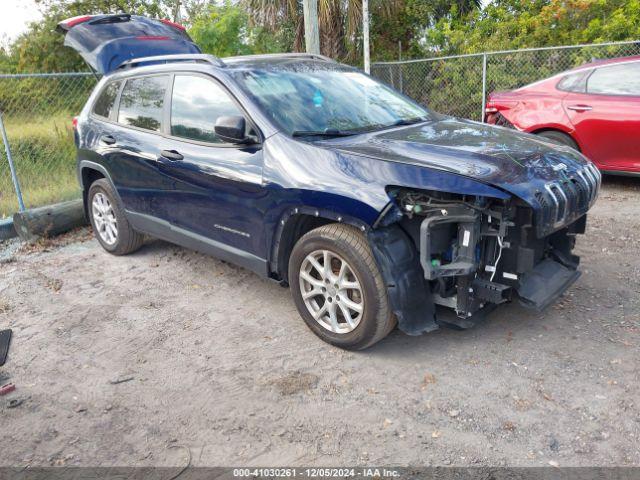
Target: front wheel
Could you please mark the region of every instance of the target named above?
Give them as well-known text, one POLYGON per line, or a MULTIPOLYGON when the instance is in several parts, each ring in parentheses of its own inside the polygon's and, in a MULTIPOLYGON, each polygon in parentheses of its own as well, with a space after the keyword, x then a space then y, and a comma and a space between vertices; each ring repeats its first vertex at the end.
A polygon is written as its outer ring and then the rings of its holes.
POLYGON ((292 252, 289 263, 289 282, 296 307, 310 329, 324 341, 342 348, 355 350, 367 348, 385 337, 395 327, 395 320, 389 308, 385 286, 366 238, 354 227, 342 224, 329 224, 310 231, 297 242, 292 252))

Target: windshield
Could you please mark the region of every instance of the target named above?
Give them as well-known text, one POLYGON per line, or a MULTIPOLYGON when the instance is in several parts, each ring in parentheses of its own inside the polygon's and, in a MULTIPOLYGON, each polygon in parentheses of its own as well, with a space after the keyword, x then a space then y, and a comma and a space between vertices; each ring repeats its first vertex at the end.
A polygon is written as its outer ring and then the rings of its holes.
POLYGON ((329 65, 306 62, 269 69, 241 70, 234 72, 234 77, 240 85, 284 131, 291 135, 322 133, 331 135, 347 132, 360 132, 415 122, 428 119, 431 115, 428 111, 392 89, 356 70, 336 64, 329 65))

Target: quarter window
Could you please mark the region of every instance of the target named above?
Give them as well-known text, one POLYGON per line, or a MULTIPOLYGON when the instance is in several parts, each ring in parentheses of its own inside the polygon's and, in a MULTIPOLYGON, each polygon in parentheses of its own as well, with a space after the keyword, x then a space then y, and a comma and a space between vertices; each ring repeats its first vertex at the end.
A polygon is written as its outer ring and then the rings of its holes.
POLYGON ((122 124, 153 131, 160 131, 162 121, 164 98, 168 82, 168 76, 154 76, 137 78, 127 80, 122 92, 120 101, 118 117, 118 122, 122 124))
POLYGON ((582 71, 576 73, 570 74, 564 77, 560 81, 557 85, 558 90, 573 92, 584 93, 585 89, 585 85, 584 78, 588 72, 582 71))
POLYGON ((213 81, 199 76, 176 75, 174 82, 171 109, 171 134, 183 138, 212 143, 225 143, 215 133, 214 128, 217 118, 224 116, 243 116, 243 114, 223 88, 213 81))
POLYGON ((95 115, 109 119, 114 108, 115 102, 121 83, 122 82, 111 82, 103 89, 94 105, 93 112, 95 115))
POLYGON ((640 96, 640 62, 635 63, 631 63, 598 68, 593 73, 589 78, 587 84, 587 93, 617 95, 640 96))

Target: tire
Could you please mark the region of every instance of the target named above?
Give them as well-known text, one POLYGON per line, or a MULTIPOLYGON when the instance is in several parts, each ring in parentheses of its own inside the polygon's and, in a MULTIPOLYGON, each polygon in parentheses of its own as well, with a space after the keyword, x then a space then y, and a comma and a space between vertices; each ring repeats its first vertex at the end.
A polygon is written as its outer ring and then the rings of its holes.
POLYGON ((319 337, 326 342, 344 349, 359 350, 369 347, 388 335, 395 328, 396 321, 388 305, 386 288, 366 238, 356 227, 342 224, 330 224, 315 229, 302 236, 295 245, 289 259, 288 276, 294 302, 300 314, 310 329, 319 337), (330 266, 329 273, 323 268, 327 262, 330 266), (319 315, 324 306, 327 312, 319 315), (331 313, 332 309, 335 316, 335 324, 331 313), (320 319, 314 318, 313 311, 320 319))
POLYGON ((549 130, 538 133, 539 136, 547 139, 554 143, 556 143, 564 146, 568 146, 580 152, 580 150, 576 142, 568 135, 558 131, 549 130))
POLYGON ((144 240, 144 236, 133 229, 126 218, 123 207, 111 184, 105 179, 99 179, 91 184, 87 197, 88 214, 95 236, 103 248, 108 252, 115 255, 123 255, 131 253, 139 249, 144 240), (109 222, 115 226, 115 236, 112 229, 108 229, 104 226, 109 222))

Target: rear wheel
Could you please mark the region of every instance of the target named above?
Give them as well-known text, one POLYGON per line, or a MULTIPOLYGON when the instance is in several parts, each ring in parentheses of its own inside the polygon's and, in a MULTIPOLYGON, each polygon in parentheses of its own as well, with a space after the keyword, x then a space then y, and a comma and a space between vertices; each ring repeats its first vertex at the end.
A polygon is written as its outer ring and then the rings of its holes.
POLYGON ((578 151, 580 150, 576 142, 568 135, 562 132, 551 130, 543 131, 537 134, 553 142, 561 145, 568 146, 578 151))
POLYGON ((124 255, 139 249, 144 239, 143 235, 133 230, 126 218, 123 208, 110 183, 105 179, 100 179, 92 183, 88 192, 88 211, 92 227, 97 238, 103 248, 114 255, 124 255))
POLYGON ((385 286, 366 238, 354 227, 341 224, 329 224, 311 231, 302 237, 293 248, 289 263, 289 281, 294 301, 299 312, 311 330, 324 341, 346 349, 364 349, 385 337, 395 327, 395 320, 389 308, 385 286))

